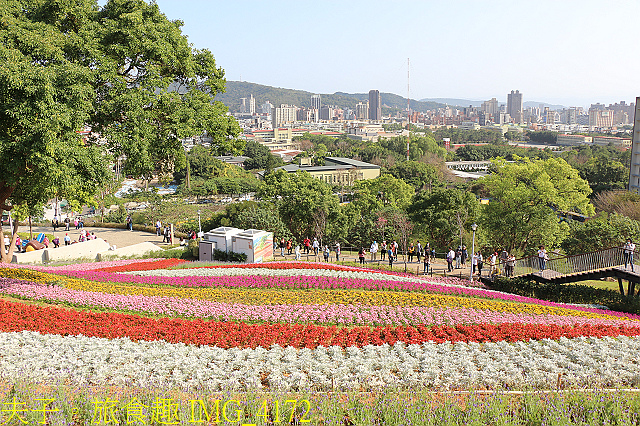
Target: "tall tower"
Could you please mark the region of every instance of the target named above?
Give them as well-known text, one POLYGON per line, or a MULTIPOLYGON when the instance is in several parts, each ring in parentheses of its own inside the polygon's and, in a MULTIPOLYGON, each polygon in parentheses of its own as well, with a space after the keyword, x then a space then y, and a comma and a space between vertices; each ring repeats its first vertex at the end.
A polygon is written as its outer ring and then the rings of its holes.
POLYGON ((255 99, 251 93, 249 100, 249 113, 250 115, 254 115, 256 111, 256 106, 255 99))
POLYGON ((523 123, 523 106, 522 95, 517 89, 514 93, 513 89, 509 95, 508 93, 507 106, 507 114, 509 114, 511 118, 513 118, 516 123, 523 123))
POLYGON ((380 92, 377 90, 369 90, 369 119, 371 120, 378 121, 382 119, 381 106, 381 101, 380 92))
POLYGON ((630 172, 628 190, 640 194, 640 97, 636 97, 635 110, 632 144, 631 151, 630 172))
POLYGON ((320 110, 321 108, 321 96, 318 94, 311 96, 311 108, 314 109, 320 110))

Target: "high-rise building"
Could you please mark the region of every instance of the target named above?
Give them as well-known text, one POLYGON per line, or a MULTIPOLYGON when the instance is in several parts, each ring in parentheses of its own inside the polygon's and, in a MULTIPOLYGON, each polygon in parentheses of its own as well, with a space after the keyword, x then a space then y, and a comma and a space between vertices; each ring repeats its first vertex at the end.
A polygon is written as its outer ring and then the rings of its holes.
POLYGON ((272 124, 273 128, 276 128, 286 124, 291 124, 295 122, 297 117, 296 118, 297 107, 283 104, 279 107, 274 109, 272 113, 272 124))
POLYGON ((588 125, 592 127, 604 128, 608 128, 613 126, 614 122, 614 112, 610 110, 606 109, 601 109, 597 106, 592 105, 592 106, 589 110, 589 120, 588 125))
POLYGON ((507 114, 517 123, 522 123, 523 119, 523 106, 522 95, 517 89, 514 93, 513 89, 509 95, 508 93, 507 102, 507 114))
POLYGON ((255 99, 251 93, 249 100, 249 113, 250 115, 254 115, 256 111, 256 106, 255 99))
POLYGON ((369 90, 369 111, 368 118, 371 120, 378 121, 382 119, 381 106, 381 101, 380 92, 377 90, 369 90))
POLYGON ((241 103, 240 108, 240 113, 246 113, 247 111, 247 101, 246 103, 247 98, 245 97, 241 97, 243 98, 240 98, 241 103))
POLYGON ((631 152, 630 170, 628 190, 640 194, 640 97, 637 96, 635 106, 634 119, 633 134, 631 152))
POLYGON ((496 98, 492 98, 492 99, 483 102, 481 108, 481 110, 487 114, 488 115, 493 115, 498 112, 499 112, 499 103, 496 98))
POLYGON ((265 101, 261 106, 262 113, 267 114, 271 114, 274 107, 269 101, 265 101))
POLYGON ((321 96, 318 94, 311 96, 311 108, 314 109, 320 110, 321 108, 321 96))
POLYGON ((333 120, 334 114, 335 112, 333 107, 332 106, 324 105, 320 110, 320 120, 323 120, 328 121, 333 120))
POLYGON ((369 113, 369 108, 368 103, 364 103, 360 102, 356 105, 356 118, 359 120, 364 120, 368 119, 369 113))

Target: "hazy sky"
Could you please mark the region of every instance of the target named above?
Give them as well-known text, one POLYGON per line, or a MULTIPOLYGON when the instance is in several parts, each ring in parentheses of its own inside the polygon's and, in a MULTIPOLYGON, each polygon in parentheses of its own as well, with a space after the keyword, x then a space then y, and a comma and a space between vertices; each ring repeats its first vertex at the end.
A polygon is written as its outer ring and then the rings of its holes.
POLYGON ((442 97, 484 100, 494 97, 504 103, 509 90, 521 90, 524 101, 541 101, 569 106, 587 106, 591 103, 633 102, 640 93, 640 45, 638 41, 640 0, 503 0, 423 0, 278 1, 240 0, 155 0, 168 18, 184 20, 183 31, 196 48, 210 48, 229 80, 240 80, 273 86, 322 93, 344 92, 355 93, 375 89, 407 96, 407 58, 410 58, 410 94, 413 99, 442 97))

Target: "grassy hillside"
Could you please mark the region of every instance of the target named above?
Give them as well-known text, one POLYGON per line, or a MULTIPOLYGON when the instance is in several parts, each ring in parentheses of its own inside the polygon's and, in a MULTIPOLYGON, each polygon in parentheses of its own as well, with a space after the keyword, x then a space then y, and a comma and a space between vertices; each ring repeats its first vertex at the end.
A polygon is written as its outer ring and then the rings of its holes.
MULTIPOLYGON (((216 99, 228 106, 232 112, 239 111, 241 103, 240 97, 249 97, 252 93, 256 100, 256 107, 258 111, 261 104, 268 100, 275 106, 282 104, 287 104, 305 107, 311 107, 311 96, 315 93, 299 90, 279 88, 246 82, 227 81, 225 93, 217 95, 216 99)), ((368 100, 368 93, 351 94, 340 92, 332 94, 321 94, 322 105, 335 105, 342 108, 349 108, 354 109, 358 102, 368 100)), ((400 109, 406 109, 407 100, 401 96, 389 93, 381 93, 381 99, 383 106, 400 109)), ((422 102, 411 99, 411 109, 423 112, 444 106, 444 104, 433 102, 422 102)))

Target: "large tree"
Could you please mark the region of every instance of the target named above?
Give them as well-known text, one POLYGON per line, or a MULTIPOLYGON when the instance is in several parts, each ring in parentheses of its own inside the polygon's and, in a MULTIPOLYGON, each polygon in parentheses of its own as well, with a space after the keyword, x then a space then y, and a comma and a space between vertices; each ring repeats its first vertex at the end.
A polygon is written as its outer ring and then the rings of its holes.
MULTIPOLYGON (((138 0, 110 0, 101 8, 95 0, 0 0, 0 155, 0 212, 21 204, 32 210, 56 195, 77 202, 90 202, 97 189, 108 180, 109 156, 124 157, 124 173, 148 178, 155 173, 167 172, 185 160, 180 138, 207 133, 220 151, 238 152, 243 148, 236 138, 239 129, 222 104, 213 101, 214 95, 224 89, 224 75, 208 50, 194 50, 180 30, 182 22, 167 20, 156 4, 138 0), (82 139, 79 132, 87 127, 103 137, 82 139)), ((9 258, 2 250, 2 261, 9 258)))
POLYGON ((330 185, 323 181, 315 178, 305 171, 298 171, 293 174, 280 169, 265 175, 264 184, 257 193, 259 197, 276 205, 280 214, 281 219, 285 222, 294 236, 300 240, 314 235, 318 226, 315 222, 320 220, 329 224, 338 212, 338 197, 333 194, 330 185))
POLYGON ((480 208, 479 203, 473 193, 457 189, 438 188, 431 192, 424 191, 416 194, 407 210, 411 218, 417 224, 416 229, 425 234, 432 246, 444 249, 451 247, 458 241, 462 232, 471 230, 471 226, 477 219, 480 208))
POLYGON ((558 157, 545 160, 516 159, 516 163, 508 163, 502 160, 494 161, 496 172, 484 178, 480 182, 491 201, 484 206, 480 223, 493 247, 503 247, 510 251, 517 251, 521 253, 532 252, 534 248, 542 244, 551 247, 558 246, 568 234, 568 226, 558 219, 557 211, 573 211, 591 216, 595 211, 588 198, 591 189, 586 181, 579 176, 578 171, 558 157))

